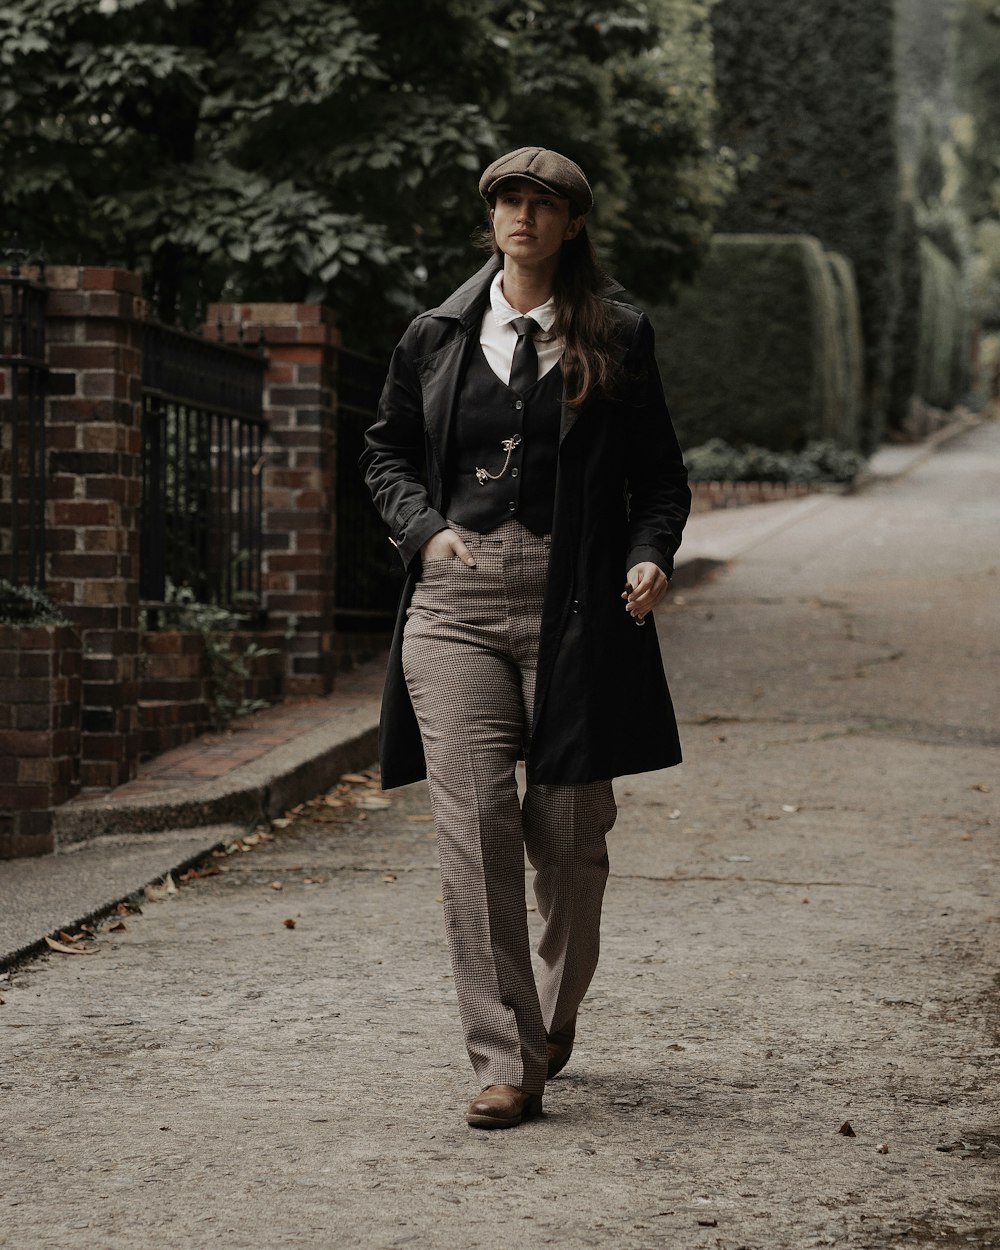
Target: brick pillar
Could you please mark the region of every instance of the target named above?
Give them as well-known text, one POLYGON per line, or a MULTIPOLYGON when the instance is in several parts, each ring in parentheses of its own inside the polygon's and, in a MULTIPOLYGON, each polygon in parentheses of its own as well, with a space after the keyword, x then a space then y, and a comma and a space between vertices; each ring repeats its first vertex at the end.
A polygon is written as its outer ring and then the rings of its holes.
POLYGON ((80 702, 80 640, 71 627, 46 625, 26 626, 0 625, 0 860, 54 851, 52 809, 73 797, 79 790, 78 766, 80 702))
POLYGON ((113 787, 134 776, 139 750, 137 707, 139 503, 143 302, 139 276, 121 269, 59 266, 46 269, 49 288, 47 331, 50 372, 48 541, 49 545, 48 589, 76 626, 83 642, 80 782, 86 787, 113 787))
POLYGON ((269 427, 265 441, 264 498, 264 574, 265 604, 272 627, 288 632, 286 690, 291 695, 322 695, 332 690, 334 679, 333 629, 335 600, 336 468, 336 361, 340 338, 330 310, 319 305, 254 303, 209 305, 205 333, 215 335, 220 319, 227 342, 237 341, 241 323, 247 343, 257 342, 262 333, 269 362, 265 377, 264 413, 269 427))

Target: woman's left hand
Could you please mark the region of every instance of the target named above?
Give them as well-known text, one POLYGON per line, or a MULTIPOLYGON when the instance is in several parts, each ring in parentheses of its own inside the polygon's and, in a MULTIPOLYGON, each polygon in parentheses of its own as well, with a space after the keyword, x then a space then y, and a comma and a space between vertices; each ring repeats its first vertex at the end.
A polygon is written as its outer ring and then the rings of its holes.
POLYGON ((628 571, 626 589, 621 596, 626 602, 626 610, 638 623, 642 623, 645 617, 663 598, 670 582, 658 565, 652 562, 641 562, 628 571))

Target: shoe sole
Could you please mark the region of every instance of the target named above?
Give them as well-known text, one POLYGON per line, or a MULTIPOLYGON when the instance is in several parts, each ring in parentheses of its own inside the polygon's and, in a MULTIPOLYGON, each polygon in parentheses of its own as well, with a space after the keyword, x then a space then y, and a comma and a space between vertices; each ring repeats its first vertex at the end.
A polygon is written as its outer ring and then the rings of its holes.
POLYGON ((541 1097, 528 1099, 522 1112, 519 1116, 510 1118, 471 1114, 467 1115, 467 1123, 469 1127, 488 1130, 510 1128, 543 1114, 541 1097))

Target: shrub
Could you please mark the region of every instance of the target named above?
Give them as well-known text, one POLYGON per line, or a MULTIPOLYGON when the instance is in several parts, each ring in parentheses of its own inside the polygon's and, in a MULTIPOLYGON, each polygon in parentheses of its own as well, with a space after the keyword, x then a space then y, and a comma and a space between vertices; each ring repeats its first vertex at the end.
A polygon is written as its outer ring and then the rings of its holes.
POLYGON ((830 257, 813 237, 784 235, 716 236, 698 281, 673 306, 650 310, 657 332, 657 354, 681 443, 695 445, 713 437, 785 451, 801 449, 810 439, 825 438, 846 446, 857 446, 861 387, 860 317, 851 264, 843 257, 830 257))
POLYGON ((715 438, 686 452, 685 459, 691 481, 736 481, 811 483, 844 483, 853 481, 865 465, 865 457, 856 451, 843 448, 828 440, 812 440, 799 452, 776 452, 757 446, 734 447, 721 438, 715 438))

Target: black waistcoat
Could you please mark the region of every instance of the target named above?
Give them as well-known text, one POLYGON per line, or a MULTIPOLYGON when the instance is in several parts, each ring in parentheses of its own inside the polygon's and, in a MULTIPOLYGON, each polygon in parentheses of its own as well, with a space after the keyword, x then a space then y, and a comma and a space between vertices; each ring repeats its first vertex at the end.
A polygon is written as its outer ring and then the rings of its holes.
POLYGON ((453 449, 445 485, 447 517, 479 533, 486 533, 513 516, 536 534, 551 533, 561 408, 562 372, 558 364, 520 395, 496 377, 480 345, 472 352, 459 397, 453 449), (500 478, 480 481, 479 469, 500 478), (516 439, 517 443, 508 455, 503 443, 516 439))

